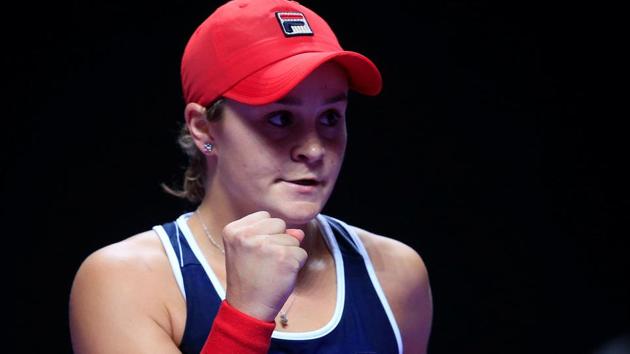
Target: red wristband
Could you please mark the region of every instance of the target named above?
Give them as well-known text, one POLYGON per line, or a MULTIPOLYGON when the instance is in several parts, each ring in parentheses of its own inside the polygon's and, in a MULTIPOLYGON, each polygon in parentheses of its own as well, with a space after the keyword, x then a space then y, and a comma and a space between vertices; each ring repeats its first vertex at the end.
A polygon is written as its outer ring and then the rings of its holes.
POLYGON ((215 318, 209 335, 202 349, 200 354, 260 354, 267 353, 270 345, 272 332, 275 328, 275 322, 266 322, 245 314, 232 307, 224 299, 215 318))

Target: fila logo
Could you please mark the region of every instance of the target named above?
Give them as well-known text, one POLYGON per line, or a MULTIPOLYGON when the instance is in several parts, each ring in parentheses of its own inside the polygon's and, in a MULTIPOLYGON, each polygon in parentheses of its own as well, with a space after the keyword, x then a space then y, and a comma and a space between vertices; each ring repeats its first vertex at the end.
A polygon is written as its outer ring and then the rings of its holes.
POLYGON ((307 21, 305 17, 302 13, 298 12, 276 12, 276 16, 279 22, 281 28, 285 36, 308 36, 313 35, 313 32, 307 21))

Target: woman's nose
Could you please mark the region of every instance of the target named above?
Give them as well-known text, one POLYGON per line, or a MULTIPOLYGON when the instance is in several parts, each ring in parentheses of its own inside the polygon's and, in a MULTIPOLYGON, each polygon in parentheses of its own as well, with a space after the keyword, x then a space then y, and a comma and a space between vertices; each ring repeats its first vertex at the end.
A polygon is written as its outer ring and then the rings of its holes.
POLYGON ((316 163, 322 160, 325 154, 325 148, 321 137, 315 134, 312 134, 301 139, 297 141, 291 152, 291 156, 294 161, 297 161, 311 164, 316 163))

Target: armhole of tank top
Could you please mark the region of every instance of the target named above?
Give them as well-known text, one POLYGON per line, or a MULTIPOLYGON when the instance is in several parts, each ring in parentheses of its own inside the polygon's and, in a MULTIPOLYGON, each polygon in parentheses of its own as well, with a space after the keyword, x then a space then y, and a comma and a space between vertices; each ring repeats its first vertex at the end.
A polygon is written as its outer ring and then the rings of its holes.
POLYGON ((344 222, 340 220, 327 216, 335 221, 345 229, 357 248, 357 250, 362 257, 371 280, 388 318, 391 326, 395 335, 399 350, 399 354, 403 354, 403 347, 401 334, 392 310, 381 286, 366 248, 365 247, 353 228, 344 222))
MULTIPOLYGON (((154 226, 153 229, 157 234, 162 244, 167 256, 176 281, 185 300, 186 298, 186 294, 184 286, 182 273, 181 269, 183 260, 183 255, 182 256, 181 246, 178 241, 180 258, 178 258, 175 252, 174 246, 171 242, 164 228, 160 225, 158 226, 154 226), (179 259, 182 259, 181 263, 179 259)), ((179 230, 179 227, 176 227, 176 230, 179 230)), ((177 237, 177 238, 179 242, 179 237, 177 237)))

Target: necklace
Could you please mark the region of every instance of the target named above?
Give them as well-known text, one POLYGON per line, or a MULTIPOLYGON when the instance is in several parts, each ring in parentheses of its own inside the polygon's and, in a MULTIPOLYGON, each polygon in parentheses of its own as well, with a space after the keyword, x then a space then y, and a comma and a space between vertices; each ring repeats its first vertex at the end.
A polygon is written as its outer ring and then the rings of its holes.
MULTIPOLYGON (((224 254, 226 254, 224 250, 214 239, 210 233, 200 214, 198 210, 194 212, 202 225, 204 232, 212 244, 224 254)), ((279 316, 281 325, 284 327, 288 327, 288 313, 292 306, 295 301, 295 294, 291 293, 291 301, 288 306, 286 310, 280 312, 279 316)))
POLYGON ((212 244, 217 248, 224 254, 225 254, 225 252, 223 248, 217 243, 209 232, 206 225, 201 217, 198 210, 195 213, 197 216, 202 225, 204 231, 206 235, 212 244))
POLYGON ((280 318, 280 322, 283 327, 287 327, 288 325, 288 313, 290 310, 295 300, 295 294, 292 294, 292 298, 290 303, 286 310, 281 312, 279 316, 280 318))

